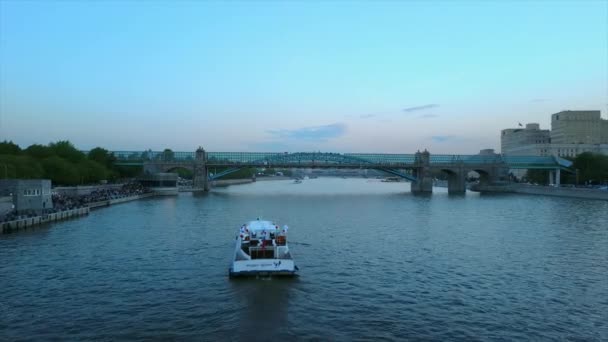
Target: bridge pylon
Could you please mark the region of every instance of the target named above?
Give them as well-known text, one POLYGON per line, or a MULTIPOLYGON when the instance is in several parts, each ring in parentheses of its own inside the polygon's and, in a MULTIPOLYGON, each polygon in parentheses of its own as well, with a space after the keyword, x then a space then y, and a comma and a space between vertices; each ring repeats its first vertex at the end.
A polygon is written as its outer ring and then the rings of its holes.
POLYGON ((430 154, 425 148, 424 152, 417 151, 415 155, 415 166, 413 169, 413 175, 416 177, 417 181, 411 183, 411 189, 412 193, 416 194, 425 193, 432 193, 433 181, 430 165, 430 154))
POLYGON ((448 187, 448 194, 466 194, 466 185, 467 187, 466 181, 467 171, 462 164, 455 168, 451 167, 447 173, 448 187))
POLYGON ((193 188, 197 190, 209 191, 209 177, 207 165, 207 154, 203 148, 199 147, 195 153, 194 167, 193 188))

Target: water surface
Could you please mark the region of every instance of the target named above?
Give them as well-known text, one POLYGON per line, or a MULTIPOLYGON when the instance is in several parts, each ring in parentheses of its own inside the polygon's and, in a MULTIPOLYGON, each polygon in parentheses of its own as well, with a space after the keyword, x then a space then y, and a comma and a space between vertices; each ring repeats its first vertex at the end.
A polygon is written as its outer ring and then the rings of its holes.
POLYGON ((317 339, 346 340, 458 339, 477 340, 608 340, 608 202, 520 195, 450 196, 441 188, 431 196, 412 196, 407 183, 383 183, 376 180, 318 178, 294 184, 290 181, 269 181, 218 189, 200 197, 190 194, 132 202, 94 211, 88 217, 64 222, 31 231, 0 237, 0 340, 38 339, 239 340, 317 339), (244 221, 258 217, 289 225, 290 246, 302 275, 294 280, 271 279, 229 280, 227 274, 236 230, 244 221))

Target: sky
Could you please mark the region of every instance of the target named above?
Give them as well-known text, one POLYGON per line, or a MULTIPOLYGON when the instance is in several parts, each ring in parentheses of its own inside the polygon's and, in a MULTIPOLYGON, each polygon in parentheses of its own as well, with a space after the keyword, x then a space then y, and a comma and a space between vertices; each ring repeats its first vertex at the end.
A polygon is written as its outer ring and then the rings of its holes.
POLYGON ((83 150, 99 146, 112 150, 157 150, 194 151, 199 145, 210 151, 297 151, 410 153, 427 148, 432 153, 475 153, 484 148, 500 149, 500 130, 535 121, 549 130, 551 114, 564 110, 601 110, 604 119, 608 113, 608 1, 473 1, 469 2, 275 1, 220 2, 204 1, 0 1, 0 141, 7 139, 24 147, 67 139, 83 150))

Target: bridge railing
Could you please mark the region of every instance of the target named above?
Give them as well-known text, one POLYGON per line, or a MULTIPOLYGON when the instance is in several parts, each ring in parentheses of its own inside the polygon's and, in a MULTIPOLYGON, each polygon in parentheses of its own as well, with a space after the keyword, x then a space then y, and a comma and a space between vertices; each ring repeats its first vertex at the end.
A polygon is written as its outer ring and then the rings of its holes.
POLYGON ((167 161, 183 161, 194 160, 195 156, 195 152, 177 152, 153 151, 112 151, 111 153, 115 156, 118 161, 148 161, 152 160, 167 161))

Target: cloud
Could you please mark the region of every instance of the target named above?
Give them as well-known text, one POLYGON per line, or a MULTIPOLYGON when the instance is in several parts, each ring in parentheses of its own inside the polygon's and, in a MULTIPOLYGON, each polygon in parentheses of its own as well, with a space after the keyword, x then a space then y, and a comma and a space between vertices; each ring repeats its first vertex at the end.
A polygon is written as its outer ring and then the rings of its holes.
POLYGON ((267 132, 277 138, 285 139, 304 140, 309 140, 324 141, 328 139, 339 137, 345 134, 346 130, 346 125, 342 123, 335 123, 333 124, 311 127, 306 127, 290 130, 285 129, 279 130, 268 130, 267 132))
POLYGON ((435 114, 424 114, 417 117, 418 118, 423 119, 427 119, 439 117, 439 115, 435 114))
POLYGON ((425 110, 434 108, 439 107, 439 104, 427 104, 425 105, 417 106, 405 108, 402 110, 407 113, 425 110))
POLYGON ((372 118, 378 116, 375 114, 363 114, 365 115, 360 115, 359 118, 364 119, 372 118))
POLYGON ((437 136, 432 136, 431 138, 433 141, 441 143, 446 142, 452 141, 458 138, 456 136, 448 135, 439 135, 437 136))

